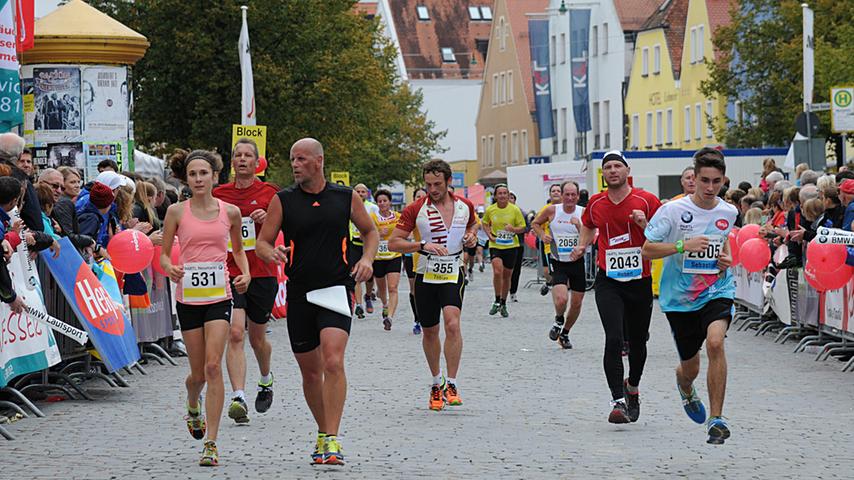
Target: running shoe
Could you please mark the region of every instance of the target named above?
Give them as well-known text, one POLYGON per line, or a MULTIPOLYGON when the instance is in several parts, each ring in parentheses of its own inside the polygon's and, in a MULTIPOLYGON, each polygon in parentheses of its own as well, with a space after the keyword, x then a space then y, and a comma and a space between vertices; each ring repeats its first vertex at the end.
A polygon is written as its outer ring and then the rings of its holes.
POLYGON ((371 300, 376 303, 377 299, 376 291, 372 291, 371 294, 371 300))
POLYGON ((228 417, 234 420, 238 424, 249 424, 248 407, 244 399, 237 396, 233 398, 228 410, 228 417))
POLYGON ((389 311, 387 306, 383 306, 381 312, 383 318, 388 317, 388 313, 389 311))
POLYGON ((500 306, 501 306, 499 302, 494 302, 491 307, 489 311, 489 315, 494 315, 499 312, 500 306))
POLYGON ((625 357, 629 354, 630 346, 628 341, 624 341, 622 345, 621 356, 625 357))
POLYGON ((431 388, 429 400, 429 406, 430 410, 439 411, 444 408, 444 402, 443 387, 439 385, 432 385, 431 388))
POLYGON ((509 315, 506 304, 501 304, 500 307, 500 315, 505 318, 507 318, 509 315))
POLYGON ((416 322, 414 325, 412 330, 414 335, 420 335, 422 330, 420 323, 416 322))
POLYGON ((510 300, 515 303, 518 303, 518 298, 517 300, 516 294, 510 294, 510 300))
POLYGON ((706 443, 713 444, 723 444, 725 440, 729 438, 731 434, 730 430, 725 418, 720 416, 710 417, 707 426, 707 430, 709 437, 706 443))
POLYGON ((555 318, 555 322, 548 334, 550 340, 555 341, 557 340, 561 332, 563 327, 564 321, 563 317, 557 316, 555 318))
POLYGON ((206 431, 206 423, 201 411, 201 405, 196 413, 190 412, 188 407, 188 412, 183 419, 186 421, 188 429, 193 438, 197 440, 200 440, 204 438, 206 431))
POLYGON ((627 410, 629 419, 633 423, 637 421, 640 413, 640 409, 639 392, 635 393, 630 393, 628 387, 628 379, 624 379, 624 394, 626 402, 627 410))
POLYGON ((622 399, 620 399, 615 401, 611 401, 611 407, 612 409, 608 417, 609 423, 619 424, 630 423, 630 419, 628 413, 627 407, 625 401, 622 399))
POLYGON ((366 294, 364 298, 365 300, 365 309, 368 314, 372 314, 374 312, 373 301, 372 296, 366 294))
POLYGON ((258 413, 264 413, 269 410, 273 402, 273 375, 271 371, 270 376, 271 378, 269 383, 265 384, 259 380, 257 390, 257 394, 255 402, 255 408, 258 413))
POLYGON ((211 440, 207 440, 204 444, 204 448, 199 464, 201 466, 218 466, 218 454, 217 447, 215 441, 211 440))
POLYGON ((484 272, 485 265, 482 262, 479 266, 479 272, 484 272))
POLYGON ((315 449, 311 455, 312 463, 315 464, 323 464, 326 442, 326 435, 322 433, 318 433, 315 449))
POLYGON ((561 332, 561 333, 558 338, 558 342, 560 346, 564 349, 572 349, 572 345, 569 338, 568 332, 561 332))
POLYGON ((365 317, 364 311, 361 305, 357 305, 354 312, 358 319, 364 319, 365 317))
POLYGON ((447 384, 444 390, 444 395, 447 405, 452 406, 457 406, 462 405, 462 401, 459 395, 458 390, 455 384, 447 383, 447 384))
POLYGON ((345 464, 344 457, 340 443, 338 441, 336 436, 327 436, 325 440, 325 445, 323 459, 323 463, 327 465, 335 465, 342 466, 345 464))
POLYGON ((541 287, 540 292, 541 296, 545 296, 548 295, 549 291, 549 285, 547 284, 545 284, 541 287))
POLYGON ((685 411, 691 420, 698 424, 703 424, 706 420, 706 410, 693 385, 692 385, 690 394, 686 395, 679 386, 677 380, 677 391, 679 392, 683 405, 685 411))
POLYGON ((383 324, 384 330, 389 331, 391 330, 392 322, 392 321, 389 317, 385 316, 384 316, 383 320, 383 324))

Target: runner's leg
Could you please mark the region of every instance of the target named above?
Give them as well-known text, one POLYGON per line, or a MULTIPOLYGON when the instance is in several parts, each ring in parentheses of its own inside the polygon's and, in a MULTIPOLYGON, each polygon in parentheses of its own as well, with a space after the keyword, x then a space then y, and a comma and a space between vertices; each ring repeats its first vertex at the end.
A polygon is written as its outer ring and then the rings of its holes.
POLYGON ((552 291, 553 302, 554 304, 556 316, 564 317, 569 299, 568 288, 566 284, 561 283, 553 286, 552 291))
POLYGON ((389 317, 394 318, 399 301, 399 296, 398 291, 399 287, 400 273, 388 273, 385 278, 387 289, 389 317))
POLYGON ((320 347, 323 365, 323 379, 322 384, 323 396, 322 400, 325 424, 322 425, 322 431, 328 435, 337 435, 339 430, 342 415, 347 391, 347 384, 344 366, 344 354, 349 336, 346 331, 338 328, 330 327, 320 330, 320 347))
POLYGON ((710 324, 707 330, 706 348, 709 362, 707 378, 710 406, 710 416, 714 417, 721 416, 725 397, 727 377, 727 364, 724 347, 724 342, 729 323, 725 320, 716 320, 710 324))
POLYGON ((647 357, 647 342, 649 338, 649 329, 651 320, 653 300, 650 277, 631 282, 631 287, 626 290, 626 303, 632 307, 624 311, 625 324, 628 329, 624 332, 629 343, 629 351, 628 355, 629 365, 629 384, 635 388, 639 385, 647 357))
POLYGON ((228 344, 226 354, 226 365, 230 383, 233 392, 243 391, 245 389, 246 367, 246 363, 244 350, 246 321, 246 309, 233 308, 232 313, 232 319, 229 331, 228 344))
POLYGON ((380 299, 384 308, 388 308, 388 296, 387 281, 387 277, 376 277, 375 280, 377 291, 378 296, 380 299))
POLYGON ((254 352, 259 368, 259 372, 262 377, 269 375, 271 370, 271 364, 272 346, 268 339, 266 332, 267 328, 267 324, 261 324, 249 321, 249 336, 250 344, 254 352))
POLYGON ((459 368, 463 343, 460 326, 460 322, 461 310, 455 306, 446 306, 442 309, 444 321, 445 334, 444 351, 448 375, 449 378, 456 379, 459 368))
POLYGON ((519 281, 520 277, 524 251, 524 247, 516 247, 516 254, 515 263, 513 267, 513 271, 511 275, 511 281, 510 286, 509 293, 515 295, 518 290, 519 281))
POLYGON ((605 344, 603 362, 606 377, 613 401, 624 398, 623 385, 624 371, 621 352, 623 341, 623 319, 625 307, 623 298, 619 291, 620 286, 614 285, 614 281, 606 279, 602 274, 597 279, 595 290, 595 297, 600 318, 605 334, 605 344))
POLYGON ((205 337, 203 328, 195 328, 191 330, 183 330, 181 333, 186 348, 189 361, 190 371, 185 382, 187 390, 187 402, 188 406, 194 409, 200 408, 198 401, 205 384, 205 337))
POLYGON ((502 297, 503 288, 504 268, 503 261, 498 257, 494 257, 491 261, 493 269, 493 283, 496 302, 501 298, 506 298, 506 294, 502 297))
POLYGON ((204 369, 207 386, 205 401, 207 432, 208 440, 216 441, 224 402, 224 384, 222 372, 222 359, 229 334, 229 323, 225 320, 215 320, 204 323, 205 349, 205 362, 204 369))
POLYGON ((580 314, 584 296, 584 292, 570 291, 570 304, 569 309, 566 314, 566 318, 564 326, 564 331, 569 331, 575 324, 580 314))
POLYGON ((320 348, 315 348, 309 352, 299 353, 293 353, 301 371, 303 392, 306 402, 318 426, 318 430, 327 433, 323 430, 326 420, 324 409, 323 387, 324 381, 323 363, 320 348))

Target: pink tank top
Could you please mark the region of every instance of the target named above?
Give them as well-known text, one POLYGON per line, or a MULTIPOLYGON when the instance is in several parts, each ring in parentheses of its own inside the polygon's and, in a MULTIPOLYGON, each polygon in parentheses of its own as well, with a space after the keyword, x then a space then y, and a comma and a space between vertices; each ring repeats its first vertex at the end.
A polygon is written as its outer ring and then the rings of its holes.
POLYGON ((181 303, 198 305, 211 304, 231 299, 231 295, 228 271, 226 264, 227 256, 227 244, 231 225, 225 203, 218 199, 219 213, 213 220, 201 220, 193 214, 189 201, 184 202, 182 215, 176 233, 180 246, 180 261, 185 269, 185 277, 176 287, 176 300, 181 303), (185 299, 184 288, 188 288, 187 299, 185 299))

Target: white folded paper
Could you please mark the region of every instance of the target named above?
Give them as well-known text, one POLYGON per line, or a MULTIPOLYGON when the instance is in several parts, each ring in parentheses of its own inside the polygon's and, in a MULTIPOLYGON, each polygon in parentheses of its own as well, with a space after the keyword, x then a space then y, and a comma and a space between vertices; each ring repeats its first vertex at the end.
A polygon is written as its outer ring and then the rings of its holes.
POLYGON ((344 286, 338 285, 308 292, 306 296, 308 302, 321 307, 349 317, 353 314, 351 313, 347 290, 344 286))

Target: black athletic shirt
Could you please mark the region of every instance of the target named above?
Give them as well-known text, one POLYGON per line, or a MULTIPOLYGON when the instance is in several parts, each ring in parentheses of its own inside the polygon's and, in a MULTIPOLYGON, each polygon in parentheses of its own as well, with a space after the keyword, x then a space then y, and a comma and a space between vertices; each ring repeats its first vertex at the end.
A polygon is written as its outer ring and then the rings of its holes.
POLYGON ((338 285, 343 285, 352 290, 355 285, 350 273, 351 267, 347 263, 347 245, 349 238, 349 225, 353 189, 328 182, 325 187, 319 194, 308 194, 296 185, 282 190, 277 194, 281 202, 283 211, 282 231, 285 245, 291 248, 285 271, 288 278, 287 289, 288 300, 304 300, 307 291, 338 285))

